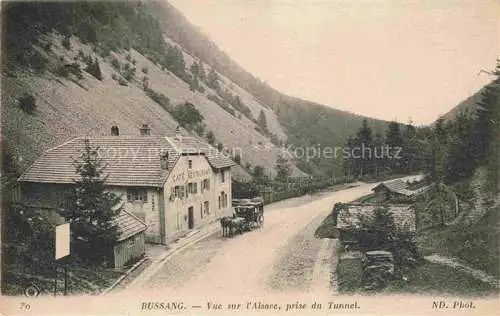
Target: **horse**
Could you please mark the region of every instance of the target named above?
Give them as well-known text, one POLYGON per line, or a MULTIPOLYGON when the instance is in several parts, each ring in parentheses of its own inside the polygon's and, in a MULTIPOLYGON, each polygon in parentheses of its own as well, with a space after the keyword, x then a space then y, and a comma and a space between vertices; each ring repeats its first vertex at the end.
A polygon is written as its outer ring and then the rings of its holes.
POLYGON ((231 217, 231 222, 230 227, 231 235, 237 232, 242 235, 246 221, 246 219, 241 217, 233 217, 232 219, 231 217))
POLYGON ((223 236, 228 236, 231 231, 231 226, 232 218, 228 216, 227 216, 220 218, 220 221, 222 229, 223 236))
POLYGON ((222 217, 220 220, 221 225, 223 232, 223 236, 227 236, 231 235, 232 236, 235 232, 242 233, 246 221, 244 218, 233 215, 232 217, 228 216, 222 217))

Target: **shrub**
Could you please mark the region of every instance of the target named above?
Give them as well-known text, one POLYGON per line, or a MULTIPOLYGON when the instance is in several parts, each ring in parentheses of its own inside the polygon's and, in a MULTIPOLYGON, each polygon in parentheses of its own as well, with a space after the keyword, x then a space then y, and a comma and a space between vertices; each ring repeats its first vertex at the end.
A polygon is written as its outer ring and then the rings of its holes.
POLYGON ((69 36, 65 36, 61 41, 62 46, 68 50, 71 50, 71 45, 70 38, 69 36))
POLYGON ((197 124, 194 128, 195 132, 201 137, 205 136, 204 135, 205 129, 205 125, 203 124, 197 124))
POLYGON ((171 111, 170 106, 170 101, 168 97, 162 93, 158 93, 150 88, 148 87, 149 88, 145 89, 146 95, 152 99, 155 102, 160 105, 166 110, 170 112, 171 111))
POLYGON ((29 114, 33 114, 36 109, 36 101, 35 97, 31 94, 29 93, 25 93, 24 95, 19 98, 19 107, 25 112, 29 114))
POLYGON ((37 72, 43 72, 45 71, 47 67, 48 59, 39 52, 40 51, 35 50, 31 56, 30 55, 29 63, 32 68, 37 72))
POLYGON ((118 82, 120 85, 124 86, 128 86, 128 84, 127 79, 126 81, 123 77, 119 77, 118 82))
POLYGON ((83 51, 83 50, 80 49, 78 52, 78 57, 82 59, 82 61, 85 57, 85 55, 83 51))
POLYGON ((134 65, 136 65, 137 61, 134 59, 132 59, 131 63, 134 65))
POLYGON ((52 44, 51 42, 47 42, 43 45, 43 49, 48 52, 51 51, 52 44))
POLYGON ((179 104, 175 107, 171 113, 176 120, 178 121, 181 126, 186 127, 193 127, 202 122, 204 118, 203 116, 193 104, 189 102, 182 103, 184 104, 179 104))
POLYGON ((65 67, 67 67, 70 73, 74 74, 79 80, 83 79, 83 74, 79 64, 75 62, 69 65, 65 65, 65 67))
POLYGON ((99 54, 102 58, 106 58, 110 56, 111 52, 111 49, 107 46, 103 46, 99 48, 99 54))
POLYGON ((146 91, 148 90, 149 86, 149 80, 147 76, 144 76, 142 82, 143 86, 143 90, 146 91))
POLYGON ((97 58, 96 58, 94 62, 90 62, 86 68, 84 70, 93 76, 97 79, 101 81, 103 79, 99 64, 97 58))
POLYGON ((130 53, 126 55, 125 58, 127 61, 131 62, 132 58, 130 54, 130 53))
POLYGON ((208 142, 210 145, 214 145, 216 141, 214 133, 211 131, 210 131, 206 134, 206 138, 208 142))
POLYGON ((111 77, 113 80, 117 80, 118 78, 117 74, 115 73, 114 72, 111 76, 111 77))
POLYGON ((148 68, 146 67, 142 67, 141 71, 145 74, 149 73, 148 72, 148 68))
POLYGON ((119 61, 114 57, 112 58, 110 63, 113 68, 118 71, 120 71, 121 67, 121 65, 119 61))
POLYGON ((66 65, 61 65, 57 67, 55 71, 55 74, 61 77, 68 78, 70 73, 68 67, 67 69, 66 65))

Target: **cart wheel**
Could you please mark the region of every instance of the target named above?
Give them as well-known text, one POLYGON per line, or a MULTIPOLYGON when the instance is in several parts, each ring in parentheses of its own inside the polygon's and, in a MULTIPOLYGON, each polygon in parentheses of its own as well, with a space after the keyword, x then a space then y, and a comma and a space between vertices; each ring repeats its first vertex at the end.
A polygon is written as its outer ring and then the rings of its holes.
POLYGON ((31 283, 25 288, 24 293, 26 297, 37 297, 40 293, 40 289, 35 284, 31 283))

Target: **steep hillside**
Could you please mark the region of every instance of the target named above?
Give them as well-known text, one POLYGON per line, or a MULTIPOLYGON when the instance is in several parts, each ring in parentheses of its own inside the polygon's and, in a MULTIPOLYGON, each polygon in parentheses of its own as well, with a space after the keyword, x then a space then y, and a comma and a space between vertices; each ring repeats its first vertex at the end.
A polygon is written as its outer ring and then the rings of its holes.
POLYGON ((461 102, 453 108, 448 112, 442 116, 445 120, 450 120, 454 118, 460 113, 465 111, 472 112, 474 111, 477 106, 477 101, 481 100, 481 96, 484 90, 485 89, 481 89, 481 90, 475 93, 468 98, 461 102))
MULTIPOLYGON (((302 147, 320 146, 342 146, 346 137, 354 135, 364 117, 360 115, 334 109, 312 102, 288 96, 274 89, 251 74, 241 67, 225 53, 218 48, 211 40, 195 27, 172 5, 166 2, 148 2, 149 12, 157 18, 166 35, 180 45, 193 56, 202 60, 213 66, 216 70, 253 96, 257 102, 272 109, 276 114, 280 123, 285 129, 291 144, 302 147)), ((333 172, 341 172, 341 167, 339 161, 310 161, 306 162, 302 160, 298 163, 309 172, 316 170, 318 174, 331 176, 333 172)), ((388 126, 388 122, 372 119, 368 119, 375 132, 383 133, 388 126)))
MULTIPOLYGON (((81 134, 109 134, 111 125, 118 125, 121 134, 136 134, 141 124, 150 124, 153 134, 170 134, 179 125, 185 126, 184 132, 206 138, 215 146, 230 152, 242 167, 235 168, 238 180, 249 180, 254 167, 261 166, 271 178, 276 174, 276 163, 285 145, 306 147, 315 146, 341 146, 347 135, 352 135, 360 124, 362 117, 284 95, 258 80, 239 66, 206 37, 193 27, 177 10, 165 2, 67 2, 62 3, 28 3, 2 4, 5 52, 2 56, 2 98, 3 148, 7 164, 18 172, 27 167, 42 151, 81 134), (204 119, 192 125, 180 122, 177 114, 185 109, 191 103, 204 119), (22 109, 21 98, 33 95, 37 108, 29 111, 22 109), (85 70, 100 64, 99 76, 85 70)), ((341 161, 326 159, 305 160, 301 158, 288 157, 292 176, 317 175, 330 176, 341 173, 341 161)), ((374 129, 381 132, 387 123, 373 120, 374 129)))
MULTIPOLYGON (((25 168, 44 150, 80 135, 108 135, 112 125, 118 125, 121 134, 138 134, 141 124, 149 124, 152 129, 152 134, 161 135, 172 133, 179 124, 165 109, 147 96, 139 84, 130 84, 123 86, 111 78, 116 72, 107 59, 98 58, 104 80, 100 81, 83 71, 83 79, 77 81, 71 78, 60 78, 48 72, 42 75, 24 71, 15 73, 15 77, 3 77, 3 136, 9 152, 14 156, 21 170, 25 168), (18 98, 28 91, 36 98, 37 109, 34 114, 26 114, 18 106, 18 98)), ((200 93, 191 91, 187 84, 167 70, 163 70, 134 50, 130 50, 130 55, 136 62, 136 69, 148 68, 149 88, 159 93, 167 94, 171 104, 178 104, 187 101, 193 103, 203 116, 206 131, 212 131, 218 143, 240 155, 242 164, 261 165, 272 174, 279 149, 272 145, 268 138, 255 130, 256 124, 245 117, 237 119, 200 93)), ((69 51, 60 46, 62 36, 52 34, 46 38, 53 45, 48 57, 53 58, 62 56, 67 60, 73 60, 81 50, 86 54, 92 54, 92 49, 75 38, 70 38, 72 50, 69 51)), ((236 174, 240 180, 251 178, 243 168, 237 168, 236 174)), ((112 54, 123 63, 125 59, 124 54, 112 54)), ((279 125, 274 118, 274 126, 279 134, 279 125)), ((296 175, 302 174, 295 168, 296 175)), ((242 93, 242 99, 248 99, 242 93)), ((272 122, 272 115, 267 119, 272 122)), ((206 87, 207 94, 210 89, 206 87)))

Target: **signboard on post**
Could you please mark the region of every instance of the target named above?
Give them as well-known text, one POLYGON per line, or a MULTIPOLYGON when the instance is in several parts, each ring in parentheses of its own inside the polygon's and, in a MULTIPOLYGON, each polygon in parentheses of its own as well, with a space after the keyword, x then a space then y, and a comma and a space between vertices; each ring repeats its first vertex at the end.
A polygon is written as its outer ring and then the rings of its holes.
POLYGON ((60 225, 56 226, 55 250, 55 260, 57 260, 64 257, 69 255, 70 253, 70 223, 60 225))

